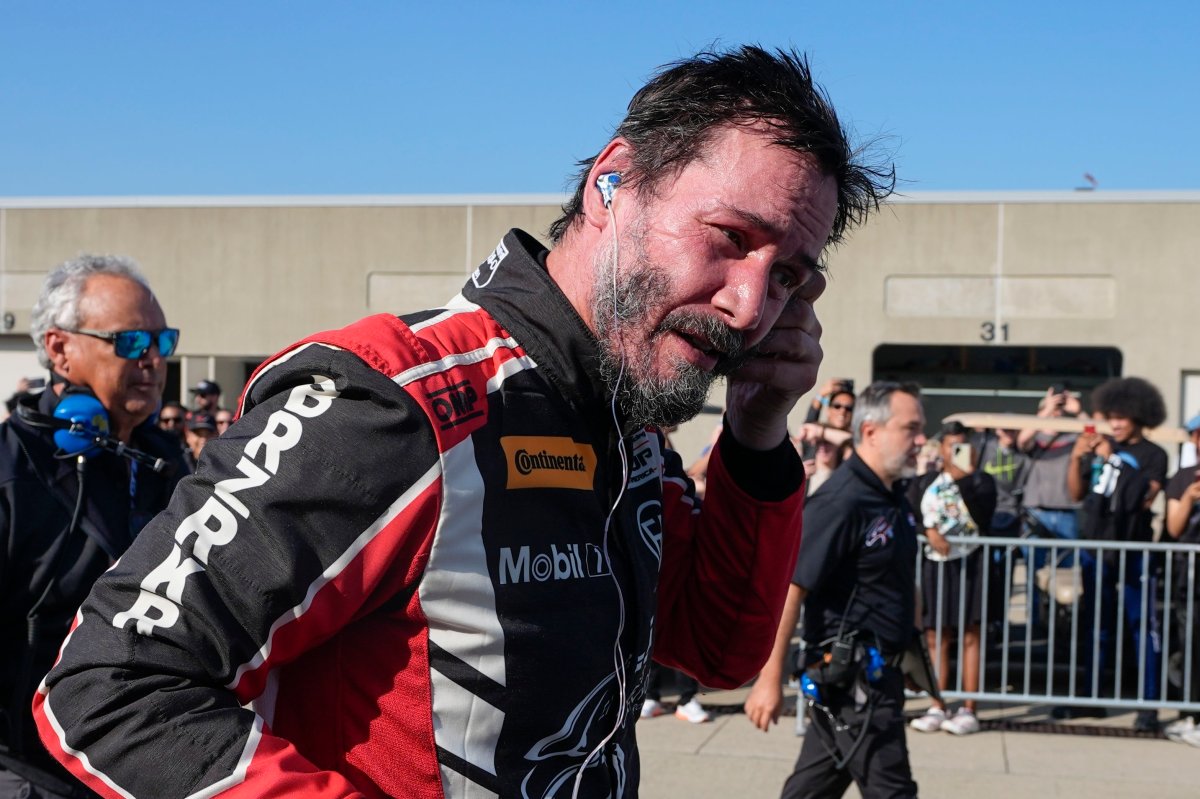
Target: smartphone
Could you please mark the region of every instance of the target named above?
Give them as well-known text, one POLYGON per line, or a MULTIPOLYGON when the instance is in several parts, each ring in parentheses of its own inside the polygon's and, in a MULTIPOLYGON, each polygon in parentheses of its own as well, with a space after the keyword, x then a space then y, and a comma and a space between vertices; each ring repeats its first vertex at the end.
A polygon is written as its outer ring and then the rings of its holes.
POLYGON ((959 443, 952 445, 952 451, 951 462, 954 466, 963 471, 971 471, 973 464, 973 447, 968 443, 959 443))
POLYGON ((851 379, 845 379, 842 384, 844 388, 845 392, 854 395, 854 381, 851 379))
POLYGON ((27 384, 30 389, 37 389, 45 387, 45 378, 41 377, 34 378, 27 378, 27 384))

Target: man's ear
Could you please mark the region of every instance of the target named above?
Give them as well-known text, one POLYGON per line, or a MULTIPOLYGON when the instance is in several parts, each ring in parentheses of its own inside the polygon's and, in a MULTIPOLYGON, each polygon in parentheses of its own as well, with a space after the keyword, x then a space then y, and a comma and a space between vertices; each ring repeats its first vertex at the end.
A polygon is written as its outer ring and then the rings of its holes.
MULTIPOLYGON (((587 223, 602 230, 609 223, 609 211, 597 182, 600 176, 611 173, 621 175, 627 171, 631 163, 631 146, 622 136, 613 140, 602 150, 593 163, 588 175, 583 197, 583 211, 587 223)), ((616 198, 630 191, 627 187, 615 189, 613 204, 617 202, 616 198)))
POLYGON ((66 376, 69 370, 69 358, 66 351, 68 338, 64 332, 56 328, 50 328, 44 335, 43 342, 45 350, 51 362, 53 370, 61 375, 66 376))
POLYGON ((873 440, 875 435, 878 430, 879 426, 876 422, 867 420, 862 422, 860 427, 861 433, 861 440, 863 444, 873 445, 873 440))

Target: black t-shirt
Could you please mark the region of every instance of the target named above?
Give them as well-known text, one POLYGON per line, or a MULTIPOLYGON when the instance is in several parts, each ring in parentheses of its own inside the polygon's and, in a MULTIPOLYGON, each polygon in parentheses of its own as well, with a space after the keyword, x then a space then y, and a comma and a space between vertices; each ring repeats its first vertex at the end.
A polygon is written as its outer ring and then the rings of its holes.
POLYGON ((1083 501, 1081 531, 1084 537, 1101 540, 1150 541, 1152 537, 1152 512, 1144 506, 1152 480, 1160 486, 1165 485, 1168 460, 1166 452, 1160 447, 1144 439, 1132 444, 1112 443, 1114 454, 1120 459, 1117 468, 1103 464, 1094 470, 1091 458, 1081 458, 1079 467, 1084 483, 1089 489, 1083 501))
MULTIPOLYGON (((1191 557, 1189 552, 1178 552, 1173 556, 1172 592, 1176 597, 1183 598, 1188 594, 1188 575, 1191 557)), ((1200 469, 1200 464, 1180 469, 1167 484, 1165 491, 1167 500, 1180 500, 1187 489, 1196 479, 1197 473, 1200 469)), ((1177 542, 1193 544, 1200 543, 1200 502, 1193 505, 1186 527, 1177 542)), ((1196 560, 1196 566, 1200 569, 1200 556, 1196 560)), ((1200 584, 1195 588, 1200 593, 1200 584)))
POLYGON ((1117 453, 1127 453, 1133 456, 1136 460, 1140 471, 1144 472, 1148 480, 1157 482, 1160 488, 1166 485, 1167 481, 1168 461, 1167 453, 1159 446, 1147 440, 1143 439, 1136 443, 1123 445, 1115 443, 1114 448, 1117 453))
MULTIPOLYGON (((1168 482, 1165 489, 1166 500, 1181 500, 1184 493, 1191 484, 1195 482, 1200 465, 1194 465, 1189 467, 1181 468, 1168 482)), ((1200 503, 1194 503, 1188 523, 1178 541, 1189 543, 1200 543, 1200 503)))
POLYGON ((916 521, 899 482, 890 492, 864 462, 853 454, 808 500, 803 516, 803 536, 792 583, 807 589, 804 638, 814 645, 836 634, 845 614, 847 631, 857 629, 876 633, 886 651, 893 652, 907 648, 914 626, 915 563, 917 554, 916 521))

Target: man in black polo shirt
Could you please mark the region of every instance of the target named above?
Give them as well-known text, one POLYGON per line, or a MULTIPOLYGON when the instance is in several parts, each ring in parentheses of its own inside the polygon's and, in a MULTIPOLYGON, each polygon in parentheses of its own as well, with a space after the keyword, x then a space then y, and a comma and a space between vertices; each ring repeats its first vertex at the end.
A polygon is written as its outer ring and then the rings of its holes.
MULTIPOLYGON (((745 703, 749 720, 764 731, 778 719, 782 703, 782 682, 790 642, 802 604, 805 612, 806 663, 819 663, 831 649, 831 638, 856 632, 858 641, 877 647, 887 660, 908 647, 914 628, 916 537, 916 519, 904 496, 902 480, 915 475, 917 453, 925 442, 924 418, 917 386, 877 381, 859 395, 851 427, 856 451, 809 500, 803 516, 803 535, 798 560, 772 654, 745 703)), ((857 679, 846 689, 822 683, 820 705, 812 708, 810 726, 794 771, 783 787, 783 798, 840 797, 853 779, 864 798, 916 796, 905 740, 903 678, 898 670, 888 665, 876 681, 857 679)))

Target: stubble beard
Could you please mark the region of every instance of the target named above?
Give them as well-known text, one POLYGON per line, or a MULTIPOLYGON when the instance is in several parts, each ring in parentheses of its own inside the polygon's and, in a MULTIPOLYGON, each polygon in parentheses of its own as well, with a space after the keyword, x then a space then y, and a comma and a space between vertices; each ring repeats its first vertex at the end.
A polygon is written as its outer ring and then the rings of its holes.
POLYGON ((636 230, 626 238, 630 256, 621 258, 628 266, 613 280, 616 262, 612 245, 601 246, 594 263, 593 316, 600 353, 600 376, 625 418, 638 425, 674 426, 694 418, 703 408, 714 380, 737 370, 753 353, 745 348, 742 336, 711 316, 682 310, 670 311, 650 334, 644 332, 649 321, 671 295, 671 282, 664 269, 647 258, 636 230), (672 331, 680 331, 706 338, 721 354, 711 372, 680 358, 672 358, 668 376, 656 369, 656 341, 672 331))

